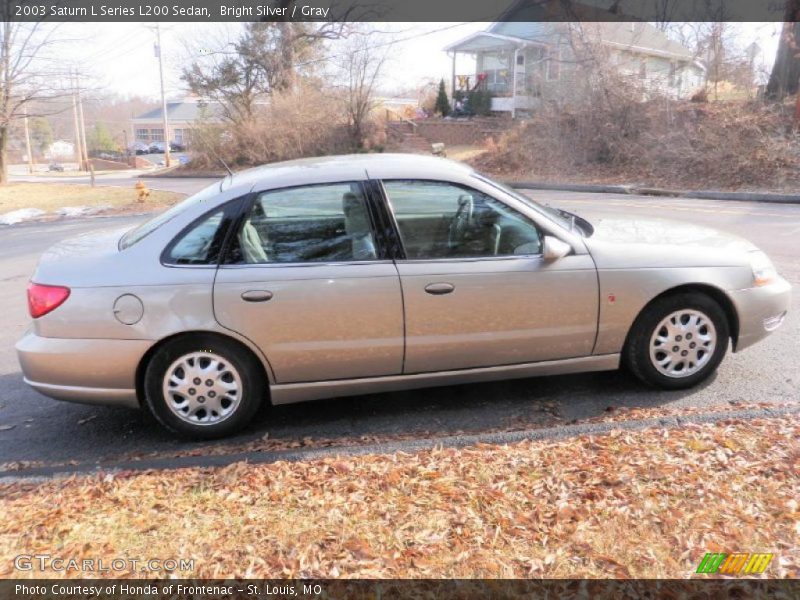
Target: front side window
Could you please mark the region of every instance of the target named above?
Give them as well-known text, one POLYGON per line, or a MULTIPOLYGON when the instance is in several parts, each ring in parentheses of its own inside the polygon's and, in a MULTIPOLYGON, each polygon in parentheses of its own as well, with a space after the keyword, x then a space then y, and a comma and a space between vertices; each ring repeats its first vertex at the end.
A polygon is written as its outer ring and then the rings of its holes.
POLYGON ((531 255, 541 254, 541 234, 535 225, 526 217, 494 198, 476 190, 445 182, 409 180, 384 181, 384 187, 395 215, 407 258, 420 259, 473 258, 531 255))
POLYGON ((363 185, 357 181, 332 184, 315 185, 267 191, 258 195, 237 234, 229 262, 250 264, 285 263, 345 262, 377 260, 378 256, 367 200, 363 185))

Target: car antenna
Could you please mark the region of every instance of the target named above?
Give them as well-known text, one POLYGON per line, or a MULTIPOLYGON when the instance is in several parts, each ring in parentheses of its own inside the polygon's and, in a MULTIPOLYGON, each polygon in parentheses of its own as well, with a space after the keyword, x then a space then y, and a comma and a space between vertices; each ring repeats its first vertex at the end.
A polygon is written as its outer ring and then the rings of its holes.
MULTIPOLYGON (((228 165, 222 158, 215 150, 211 144, 207 143, 207 140, 203 139, 203 143, 207 148, 213 155, 222 165, 225 169, 230 177, 233 178, 234 174, 228 165)), ((205 138, 204 134, 199 136, 202 138, 205 138)), ((199 129, 195 131, 199 134, 199 129)))

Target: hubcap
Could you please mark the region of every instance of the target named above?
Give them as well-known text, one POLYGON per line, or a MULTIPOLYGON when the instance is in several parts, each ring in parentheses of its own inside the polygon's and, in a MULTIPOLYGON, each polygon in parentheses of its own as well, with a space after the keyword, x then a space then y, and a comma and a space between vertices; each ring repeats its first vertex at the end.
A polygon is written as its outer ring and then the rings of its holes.
POLYGON ((674 311, 662 320, 654 330, 650 343, 650 358, 653 365, 663 375, 674 378, 681 378, 689 376, 704 368, 713 355, 717 341, 717 334, 711 319, 702 312, 691 309, 674 311))
POLYGON ((167 369, 163 384, 163 392, 168 408, 183 421, 198 425, 213 425, 225 420, 234 413, 240 402, 243 389, 241 378, 237 370, 224 358, 212 353, 204 352, 195 352, 180 357, 167 369))

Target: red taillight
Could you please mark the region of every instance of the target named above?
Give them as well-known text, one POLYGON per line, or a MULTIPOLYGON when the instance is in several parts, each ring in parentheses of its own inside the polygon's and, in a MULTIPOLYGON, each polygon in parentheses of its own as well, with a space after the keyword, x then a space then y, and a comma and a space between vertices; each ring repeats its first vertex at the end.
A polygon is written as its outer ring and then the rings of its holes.
POLYGON ((36 318, 40 317, 50 312, 62 304, 70 296, 70 289, 62 286, 53 286, 38 284, 33 282, 29 282, 27 290, 29 311, 31 317, 36 318))

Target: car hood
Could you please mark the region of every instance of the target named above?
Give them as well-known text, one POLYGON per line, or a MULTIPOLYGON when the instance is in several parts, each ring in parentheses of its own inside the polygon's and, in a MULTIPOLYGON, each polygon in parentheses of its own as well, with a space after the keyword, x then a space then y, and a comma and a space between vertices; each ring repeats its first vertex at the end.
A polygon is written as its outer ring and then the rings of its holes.
POLYGON ((107 269, 110 263, 119 253, 118 244, 121 237, 131 226, 91 232, 61 241, 50 248, 42 255, 32 279, 38 283, 78 287, 94 284, 97 274, 107 269))
POLYGON ((604 262, 606 267, 640 267, 731 266, 748 265, 747 253, 758 250, 756 246, 743 238, 707 227, 665 219, 637 219, 625 217, 614 217, 593 220, 594 233, 585 241, 590 251, 604 262))

